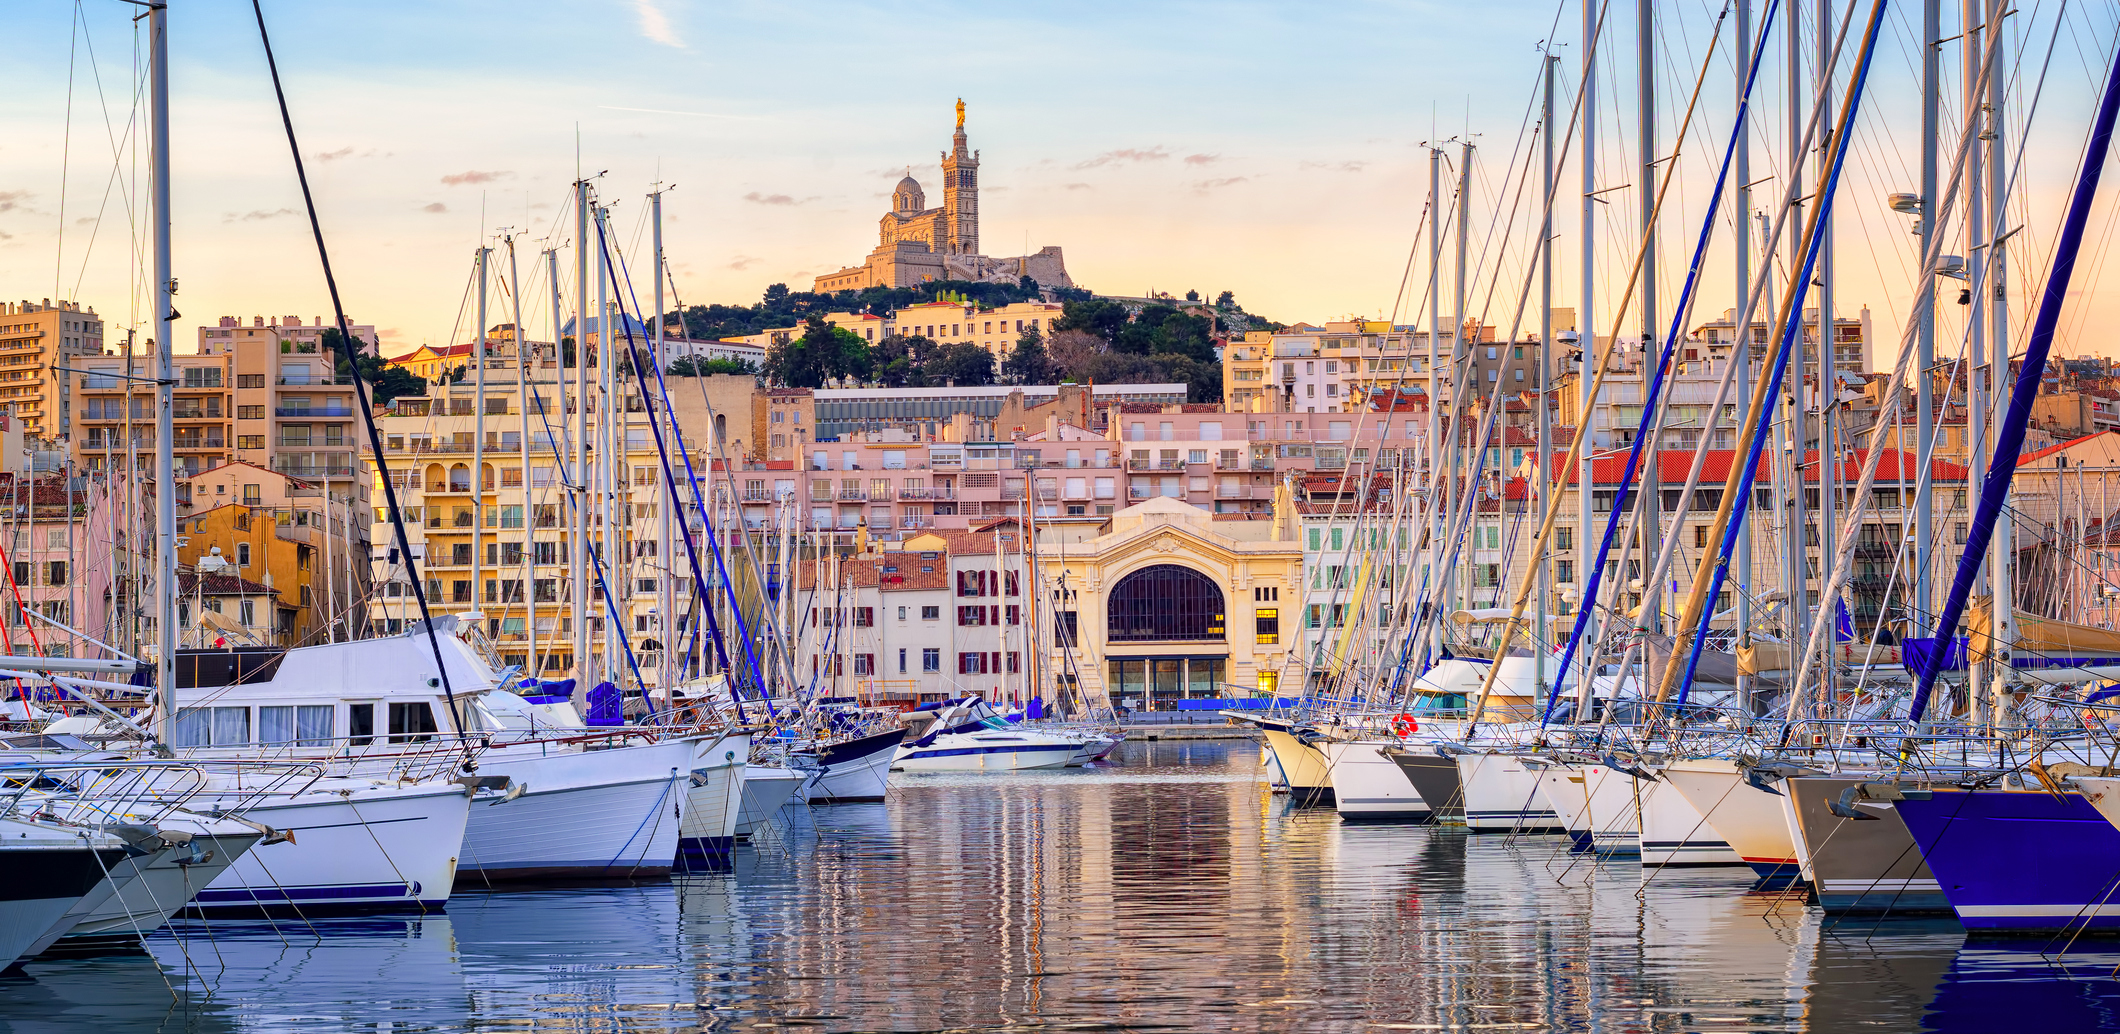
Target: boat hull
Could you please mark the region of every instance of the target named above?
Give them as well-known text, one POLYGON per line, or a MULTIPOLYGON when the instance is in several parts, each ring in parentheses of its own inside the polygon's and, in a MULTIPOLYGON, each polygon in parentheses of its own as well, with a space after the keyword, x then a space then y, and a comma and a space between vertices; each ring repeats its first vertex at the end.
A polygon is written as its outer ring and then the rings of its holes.
POLYGON ((241 809, 248 820, 293 834, 293 839, 253 847, 201 891, 186 909, 188 914, 296 916, 398 912, 427 913, 445 908, 463 846, 473 798, 463 787, 441 783, 408 787, 375 787, 338 792, 313 791, 260 803, 235 794, 217 802, 202 794, 191 806, 202 810, 223 806, 241 809))
POLYGON ((1895 801, 1895 808, 1962 924, 1973 934, 2120 932, 2120 833, 2083 794, 2012 790, 1938 790, 1930 798, 1895 801))
POLYGON ((1328 761, 1319 749, 1304 743, 1287 730, 1265 726, 1262 730, 1267 748, 1272 752, 1293 804, 1300 807, 1334 805, 1335 797, 1328 761))
POLYGON ((1387 748, 1398 748, 1399 740, 1363 739, 1325 741, 1316 748, 1326 759, 1333 795, 1333 805, 1343 822, 1424 822, 1430 819, 1432 810, 1399 766, 1382 752, 1387 748))
POLYGON ((1810 885, 1813 899, 1828 915, 1859 914, 1949 914, 1951 906, 1895 807, 1886 802, 1863 802, 1857 806, 1878 817, 1876 821, 1847 820, 1831 813, 1830 806, 1846 789, 1866 779, 1849 776, 1799 776, 1784 780, 1781 804, 1804 878, 1810 885))
POLYGON ((244 829, 239 832, 200 832, 187 844, 125 859, 111 867, 110 877, 68 912, 33 950, 40 956, 75 956, 137 949, 143 937, 158 929, 262 839, 262 834, 244 829))
POLYGON ((1734 762, 1724 759, 1688 759, 1670 763, 1658 772, 1665 782, 1694 808, 1712 829, 1758 877, 1761 889, 1784 887, 1801 880, 1801 870, 1779 797, 1746 783, 1742 772, 1734 762))
POLYGON ((1531 833, 1563 832, 1566 828, 1553 808, 1539 789, 1539 771, 1524 764, 1522 757, 1508 753, 1461 755, 1454 759, 1461 788, 1465 824, 1474 832, 1531 833))
POLYGON ((1651 780, 1638 780, 1636 805, 1642 863, 1646 867, 1703 868, 1708 867, 1745 867, 1748 863, 1715 830, 1682 794, 1674 790, 1661 777, 1651 780))
POLYGON ((651 878, 669 874, 677 852, 684 776, 698 750, 708 741, 681 739, 589 750, 568 750, 532 755, 533 745, 492 750, 481 757, 481 775, 506 775, 523 791, 511 799, 480 799, 473 802, 457 879, 469 885, 512 880, 651 878))
POLYGON ((886 798, 891 764, 904 737, 904 730, 893 730, 825 746, 817 752, 818 772, 797 791, 800 799, 812 805, 881 802, 886 798))
POLYGON ((679 870, 713 870, 727 867, 741 821, 745 776, 750 748, 749 734, 737 734, 703 746, 700 756, 693 761, 684 783, 684 797, 680 820, 676 865, 679 870))
POLYGON ((1394 763, 1420 796, 1429 806, 1432 821, 1442 824, 1464 824, 1463 791, 1455 758, 1411 750, 1394 750, 1385 755, 1394 763))
POLYGON ((92 849, 77 843, 37 843, 0 849, 0 968, 9 967, 39 946, 68 913, 106 881, 106 872, 127 859, 127 852, 117 848, 92 849))
POLYGON ((1601 765, 1552 764, 1540 772, 1540 791, 1574 842, 1574 850, 1629 857, 1639 853, 1635 779, 1601 765))
POLYGON ((808 778, 807 774, 793 769, 748 765, 744 772, 741 812, 735 834, 738 839, 748 839, 759 828, 769 823, 793 797, 796 791, 808 778))

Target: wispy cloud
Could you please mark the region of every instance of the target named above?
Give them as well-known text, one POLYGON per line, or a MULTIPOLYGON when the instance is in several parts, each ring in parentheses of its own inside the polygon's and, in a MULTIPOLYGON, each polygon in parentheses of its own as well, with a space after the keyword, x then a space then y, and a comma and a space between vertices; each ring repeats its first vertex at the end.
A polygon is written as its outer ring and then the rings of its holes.
POLYGON ((1300 163, 1300 168, 1311 169, 1318 169, 1354 173, 1361 172, 1370 162, 1363 160, 1338 161, 1337 162, 1315 161, 1305 161, 1300 163))
POLYGON ((1192 188, 1196 193, 1205 194, 1213 191, 1249 181, 1250 177, 1244 176, 1235 176, 1197 181, 1192 184, 1192 188))
POLYGON ((1198 153, 1186 156, 1183 160, 1185 164, 1193 166, 1204 166, 1226 160, 1223 155, 1217 154, 1198 153))
POLYGON ((27 190, 13 190, 11 191, 0 191, 0 212, 5 212, 13 210, 22 202, 27 200, 32 194, 27 190))
POLYGON ((435 202, 421 207, 420 211, 439 214, 448 212, 448 210, 445 204, 441 202, 435 202))
POLYGON ((1072 182, 1064 184, 1063 189, 1072 191, 1079 190, 1088 190, 1093 189, 1091 184, 1084 182, 1072 182))
POLYGON ((1075 164, 1074 169, 1086 169, 1121 163, 1141 163, 1167 160, 1171 155, 1160 145, 1145 149, 1126 148, 1105 152, 1091 159, 1075 164))
POLYGON ((273 210, 254 210, 239 215, 235 213, 228 213, 224 218, 224 223, 230 223, 240 221, 246 222, 263 221, 296 214, 292 208, 283 208, 273 210))
POLYGON ((743 199, 753 203, 774 206, 795 206, 804 204, 820 199, 815 196, 799 199, 786 194, 763 194, 755 191, 746 194, 743 199))
POLYGON ((739 255, 727 264, 726 268, 733 270, 745 270, 762 260, 756 257, 739 255))
POLYGON ((769 121, 761 117, 746 116, 668 109, 653 109, 637 107, 599 105, 599 109, 606 110, 675 115, 711 118, 716 119, 750 121, 769 121))
POLYGON ((514 173, 507 171, 487 171, 472 170, 461 173, 445 175, 440 180, 443 184, 453 186, 483 184, 514 177, 514 173))
POLYGON ((316 153, 314 159, 320 162, 327 162, 345 158, 352 156, 355 150, 351 145, 334 151, 316 153))
POLYGON ((633 0, 641 35, 655 43, 682 49, 685 45, 671 24, 667 14, 656 0, 633 0))

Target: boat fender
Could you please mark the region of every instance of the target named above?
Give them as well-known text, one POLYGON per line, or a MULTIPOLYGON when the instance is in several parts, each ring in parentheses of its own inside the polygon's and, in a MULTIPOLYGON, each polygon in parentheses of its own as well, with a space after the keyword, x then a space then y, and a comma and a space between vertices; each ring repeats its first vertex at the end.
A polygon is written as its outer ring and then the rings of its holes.
POLYGON ((1393 717, 1391 724, 1393 733, 1401 739, 1409 737, 1419 731, 1418 721, 1412 715, 1402 713, 1393 717))

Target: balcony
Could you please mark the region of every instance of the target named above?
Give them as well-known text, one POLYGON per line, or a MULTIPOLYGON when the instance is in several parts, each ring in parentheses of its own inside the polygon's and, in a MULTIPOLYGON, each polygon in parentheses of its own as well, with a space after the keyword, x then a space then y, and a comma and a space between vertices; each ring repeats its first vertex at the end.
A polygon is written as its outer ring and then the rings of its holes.
POLYGON ((196 421, 205 420, 220 421, 225 419, 223 414, 218 408, 206 409, 177 407, 172 410, 172 420, 177 421, 196 421))
POLYGON ((276 472, 295 477, 350 477, 354 474, 351 464, 310 464, 276 463, 273 468, 276 472))
POLYGON ((225 439, 219 436, 189 437, 179 435, 172 438, 172 446, 174 450, 185 451, 216 450, 225 449, 225 439))
POLYGON ((1128 491, 1128 499, 1144 500, 1155 497, 1155 490, 1153 486, 1141 485, 1130 485, 1128 491))
POLYGON ((1185 468, 1184 461, 1172 459, 1128 459, 1127 466, 1128 471, 1159 471, 1182 472, 1185 468))
POLYGON ((934 527, 933 517, 923 516, 903 516, 901 520, 901 528, 905 530, 924 530, 934 527))
POLYGON ((284 418, 350 418, 355 415, 351 407, 275 407, 274 416, 284 418))
POLYGON ((762 490, 745 490, 742 495, 743 501, 747 503, 770 503, 776 501, 776 495, 773 491, 762 490))
POLYGON ((319 377, 281 377, 275 380, 275 384, 282 386, 309 387, 351 387, 354 383, 352 378, 319 377))
POLYGON ((862 489, 842 489, 837 496, 837 500, 842 503, 858 503, 867 501, 869 495, 862 489))
POLYGON ((272 441, 277 448, 308 449, 340 449, 349 448, 352 443, 344 440, 293 439, 283 437, 272 441))
POLYGON ((927 487, 904 487, 899 490, 898 496, 899 500, 927 500, 931 498, 930 491, 927 487))

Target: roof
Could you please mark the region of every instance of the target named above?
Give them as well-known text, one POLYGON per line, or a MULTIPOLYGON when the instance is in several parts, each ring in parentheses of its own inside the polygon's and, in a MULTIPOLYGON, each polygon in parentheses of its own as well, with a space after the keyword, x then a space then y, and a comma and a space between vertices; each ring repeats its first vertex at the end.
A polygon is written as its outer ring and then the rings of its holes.
POLYGON ((475 349, 475 343, 441 346, 423 345, 410 352, 386 359, 386 363, 396 363, 411 360, 419 356, 423 352, 430 352, 434 358, 441 358, 471 355, 475 349))
POLYGON ((2017 462, 2020 468, 2036 461, 2081 445, 2088 444, 2103 436, 2120 434, 2120 431, 2109 430, 2060 443, 2028 453, 2021 454, 2017 462))
POLYGON ((179 572, 178 579, 181 594, 188 595, 201 592, 201 583, 203 579, 203 595, 212 596, 243 595, 275 595, 277 590, 258 582, 232 575, 212 574, 201 575, 194 572, 179 572))

